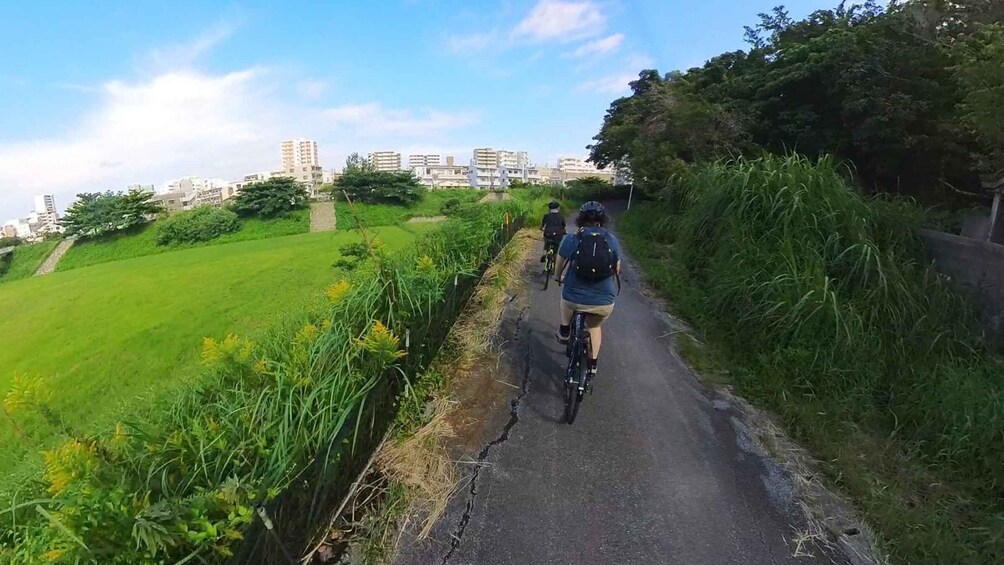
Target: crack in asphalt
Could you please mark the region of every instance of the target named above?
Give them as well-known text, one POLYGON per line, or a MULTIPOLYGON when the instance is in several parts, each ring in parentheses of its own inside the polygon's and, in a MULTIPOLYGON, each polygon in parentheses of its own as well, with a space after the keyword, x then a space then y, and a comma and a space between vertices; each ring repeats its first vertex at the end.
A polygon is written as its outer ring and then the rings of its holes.
MULTIPOLYGON (((511 431, 519 420, 518 412, 521 401, 528 391, 530 370, 532 365, 532 355, 529 341, 526 341, 525 368, 519 394, 510 401, 510 417, 503 430, 498 437, 483 447, 478 456, 470 482, 469 496, 465 510, 452 537, 450 549, 442 559, 441 565, 446 565, 460 545, 467 527, 470 521, 478 493, 477 487, 479 475, 485 461, 493 448, 505 442, 509 439, 511 431)), ((515 325, 516 340, 526 309, 522 309, 517 317, 515 325)), ((526 336, 529 337, 529 329, 526 336)))

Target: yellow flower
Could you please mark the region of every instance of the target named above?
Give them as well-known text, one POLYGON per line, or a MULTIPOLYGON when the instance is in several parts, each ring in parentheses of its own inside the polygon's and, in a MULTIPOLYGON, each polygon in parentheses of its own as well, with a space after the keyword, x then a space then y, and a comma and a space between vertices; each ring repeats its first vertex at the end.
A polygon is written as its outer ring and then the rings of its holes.
POLYGON ((116 423, 114 434, 111 440, 113 445, 120 445, 124 443, 128 439, 129 435, 126 431, 125 428, 121 422, 116 423))
POLYGON ((420 272, 427 272, 432 271, 435 267, 435 263, 428 255, 424 255, 418 259, 417 267, 420 272))
POLYGON ((298 331, 294 339, 295 343, 306 344, 312 343, 319 335, 319 329, 313 324, 307 324, 298 331))
POLYGON ((406 353, 398 350, 399 344, 399 338, 392 332, 380 321, 376 321, 366 336, 356 341, 359 347, 384 359, 390 361, 403 357, 406 353))
POLYGON ((332 285, 326 290, 326 294, 331 304, 336 304, 348 293, 351 288, 351 284, 347 280, 343 279, 332 285))
POLYGON ((253 367, 253 371, 257 374, 263 374, 267 371, 267 367, 266 363, 264 359, 259 359, 253 367))
POLYGON ((203 341, 203 347, 201 357, 204 364, 213 364, 219 361, 221 357, 221 352, 216 340, 210 337, 205 337, 203 341))
POLYGON ((64 551, 59 549, 55 549, 44 553, 43 556, 46 560, 53 562, 58 561, 64 555, 64 551))
POLYGON ((98 463, 94 444, 73 439, 56 448, 43 453, 46 477, 50 485, 48 490, 54 495, 60 495, 73 483, 80 479, 89 475, 94 471, 98 463))
POLYGON ((15 375, 12 388, 4 398, 3 405, 6 410, 11 413, 16 412, 22 408, 33 406, 38 406, 46 401, 48 394, 40 378, 20 375, 15 375))
POLYGON ((332 323, 331 319, 324 319, 321 326, 322 330, 327 331, 332 327, 332 323))

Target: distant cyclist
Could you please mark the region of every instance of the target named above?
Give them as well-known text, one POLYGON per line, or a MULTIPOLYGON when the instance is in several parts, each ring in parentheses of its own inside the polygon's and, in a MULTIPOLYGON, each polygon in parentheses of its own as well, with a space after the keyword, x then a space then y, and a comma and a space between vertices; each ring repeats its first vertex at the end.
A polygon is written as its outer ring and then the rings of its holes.
POLYGON ((556 249, 566 233, 566 225, 565 218, 559 213, 560 205, 557 201, 551 201, 548 206, 549 212, 543 216, 541 223, 541 229, 543 233, 544 242, 543 254, 539 262, 544 262, 549 249, 556 249))
POLYGON ((619 285, 614 282, 620 271, 621 246, 615 236, 604 227, 608 219, 604 208, 599 202, 589 201, 582 205, 576 219, 577 231, 564 237, 559 247, 556 269, 557 277, 560 283, 567 262, 569 271, 563 277, 564 284, 560 306, 560 325, 556 336, 559 342, 566 344, 570 336, 570 324, 574 312, 587 313, 586 323, 592 345, 592 358, 588 361, 590 373, 595 376, 598 357, 602 341, 601 324, 612 314, 619 285))

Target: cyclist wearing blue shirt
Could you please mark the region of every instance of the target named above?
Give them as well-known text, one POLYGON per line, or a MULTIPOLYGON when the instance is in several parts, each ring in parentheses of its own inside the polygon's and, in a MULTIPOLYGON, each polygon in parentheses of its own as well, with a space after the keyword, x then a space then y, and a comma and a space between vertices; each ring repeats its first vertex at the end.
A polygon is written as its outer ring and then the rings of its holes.
MULTIPOLYGON (((568 343, 571 319, 575 311, 589 314, 586 322, 592 345, 592 357, 589 361, 589 370, 595 376, 598 356, 602 341, 601 324, 612 314, 618 290, 614 279, 620 270, 621 247, 616 237, 605 228, 608 219, 603 206, 597 202, 591 201, 582 205, 576 219, 578 230, 565 236, 559 246, 556 270, 559 282, 564 282, 560 306, 560 326, 556 336, 560 343, 568 343), (589 238, 589 242, 605 240, 613 257, 605 256, 603 260, 610 263, 610 274, 604 278, 590 280, 577 274, 575 255, 581 255, 580 244, 583 238, 589 238), (562 278, 567 263, 569 268, 562 278)), ((594 251, 598 247, 591 244, 586 247, 594 251)))

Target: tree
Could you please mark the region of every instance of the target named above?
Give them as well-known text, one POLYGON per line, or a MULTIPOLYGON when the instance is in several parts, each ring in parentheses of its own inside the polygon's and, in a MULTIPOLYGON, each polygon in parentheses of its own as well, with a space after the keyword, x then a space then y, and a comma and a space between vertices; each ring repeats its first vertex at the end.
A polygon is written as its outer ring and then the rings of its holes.
POLYGON ((305 207, 309 197, 307 190, 293 178, 287 177, 275 177, 262 182, 245 185, 234 198, 229 208, 240 216, 257 216, 265 218, 270 218, 283 215, 293 210, 305 207))
POLYGON ((16 237, 0 237, 0 248, 15 247, 23 244, 24 243, 20 238, 16 237))
POLYGON ((954 69, 956 78, 964 92, 959 108, 962 121, 969 132, 984 145, 984 151, 976 156, 982 171, 993 174, 1004 167, 1004 99, 1004 25, 988 26, 955 47, 959 63, 954 69))
POLYGON ((134 189, 126 193, 107 191, 103 193, 87 193, 77 194, 78 198, 67 210, 60 222, 69 236, 94 237, 132 228, 150 221, 164 209, 159 204, 152 201, 152 193, 134 189))
POLYGON ((371 172, 375 170, 374 166, 366 159, 356 152, 352 152, 346 159, 346 164, 342 174, 358 172, 371 172))
POLYGON ((365 168, 355 168, 351 169, 347 167, 343 174, 335 183, 334 194, 337 198, 343 191, 354 201, 369 203, 381 203, 400 204, 409 206, 418 202, 424 195, 425 189, 411 171, 377 171, 365 168))

